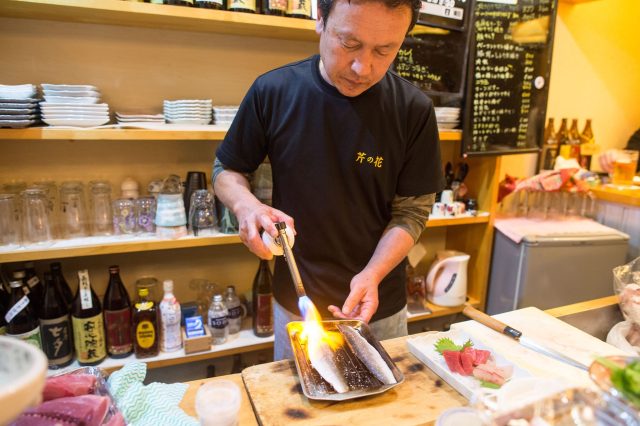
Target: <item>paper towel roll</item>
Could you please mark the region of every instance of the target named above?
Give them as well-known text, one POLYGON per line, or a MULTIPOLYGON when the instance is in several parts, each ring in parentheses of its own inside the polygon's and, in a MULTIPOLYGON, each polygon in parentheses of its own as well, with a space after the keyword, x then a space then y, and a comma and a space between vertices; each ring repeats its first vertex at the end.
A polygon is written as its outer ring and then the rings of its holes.
MULTIPOLYGON (((275 256, 281 256, 285 253, 283 249, 267 232, 263 232, 262 239, 264 243, 271 251, 275 256)), ((293 247, 295 241, 295 237, 293 233, 292 229, 287 227, 286 232, 287 237, 290 247, 293 247)))

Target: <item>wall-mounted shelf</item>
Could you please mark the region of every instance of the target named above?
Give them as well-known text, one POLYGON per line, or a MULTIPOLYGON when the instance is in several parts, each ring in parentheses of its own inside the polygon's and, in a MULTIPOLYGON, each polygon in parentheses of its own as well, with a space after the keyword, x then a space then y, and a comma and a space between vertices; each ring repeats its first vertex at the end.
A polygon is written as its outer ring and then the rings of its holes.
POLYGON ((217 33, 234 35, 296 40, 313 41, 318 39, 315 29, 315 21, 292 18, 185 7, 133 2, 118 0, 94 0, 88 1, 66 0, 2 0, 0 4, 0 16, 19 18, 52 20, 69 22, 117 25, 163 29, 217 33))

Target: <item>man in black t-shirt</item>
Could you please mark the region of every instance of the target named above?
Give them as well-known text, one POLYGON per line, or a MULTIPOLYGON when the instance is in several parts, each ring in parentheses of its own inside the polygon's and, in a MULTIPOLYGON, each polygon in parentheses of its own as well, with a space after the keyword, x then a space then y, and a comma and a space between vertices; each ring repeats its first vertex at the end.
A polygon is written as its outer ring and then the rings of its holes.
MULTIPOLYGON (((276 237, 274 222, 283 221, 297 233, 293 250, 307 294, 324 317, 360 319, 368 323, 379 340, 407 334, 406 316, 405 257, 423 230, 436 192, 444 187, 435 114, 431 101, 415 87, 389 70, 407 32, 415 24, 421 1, 414 0, 320 0, 316 28, 320 38, 320 55, 273 70, 259 77, 250 88, 224 141, 217 151, 213 177, 216 195, 238 218, 241 239, 249 249, 261 258, 273 257, 259 235, 262 230, 276 237), (262 204, 251 193, 247 177, 266 157, 270 160, 273 176, 273 207, 262 204)), ((286 321, 299 318, 295 289, 284 260, 277 258, 274 279, 275 315, 275 359, 291 357, 285 327, 286 321)))

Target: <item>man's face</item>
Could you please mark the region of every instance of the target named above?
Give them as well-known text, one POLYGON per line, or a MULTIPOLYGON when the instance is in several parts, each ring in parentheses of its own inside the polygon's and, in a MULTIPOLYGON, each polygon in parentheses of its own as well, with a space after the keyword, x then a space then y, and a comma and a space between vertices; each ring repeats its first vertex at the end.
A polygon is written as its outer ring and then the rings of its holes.
POLYGON ((361 94, 381 80, 393 61, 403 41, 411 20, 411 9, 407 6, 390 9, 382 3, 373 1, 365 2, 336 0, 326 25, 323 19, 319 18, 316 25, 316 31, 320 36, 320 53, 322 61, 321 72, 324 79, 344 95, 352 97, 361 94))

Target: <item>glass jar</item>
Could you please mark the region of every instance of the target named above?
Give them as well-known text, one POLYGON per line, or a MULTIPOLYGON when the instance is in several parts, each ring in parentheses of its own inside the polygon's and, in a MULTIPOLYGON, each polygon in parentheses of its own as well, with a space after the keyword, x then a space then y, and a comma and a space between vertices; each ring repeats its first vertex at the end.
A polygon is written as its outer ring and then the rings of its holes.
POLYGON ((111 196, 111 186, 109 182, 100 180, 102 181, 90 181, 90 202, 91 218, 90 222, 92 235, 111 235, 113 232, 112 207, 111 196))
POLYGON ((189 217, 188 226, 189 224, 189 231, 195 235, 193 236, 204 235, 211 235, 215 230, 216 219, 213 195, 206 189, 197 190, 191 195, 189 217))
POLYGON ((136 218, 137 226, 137 231, 141 233, 155 233, 156 198, 152 197, 143 197, 136 200, 135 201, 136 218))
POLYGON ((0 194, 0 246, 17 247, 21 241, 21 224, 18 204, 16 194, 0 194))
POLYGON ((62 182, 60 190, 60 210, 59 214, 60 220, 61 235, 65 238, 72 238, 87 236, 86 227, 87 216, 84 191, 84 187, 81 182, 73 181, 68 182, 62 182))
POLYGON ((134 202, 133 200, 127 198, 125 199, 120 199, 114 200, 112 204, 113 220, 113 229, 115 235, 122 235, 133 234, 137 231, 136 220, 136 216, 134 202))
POLYGON ((23 242, 26 244, 44 244, 52 242, 52 238, 49 217, 48 202, 44 190, 36 188, 25 189, 21 194, 22 202, 22 228, 23 242))

